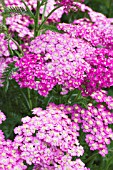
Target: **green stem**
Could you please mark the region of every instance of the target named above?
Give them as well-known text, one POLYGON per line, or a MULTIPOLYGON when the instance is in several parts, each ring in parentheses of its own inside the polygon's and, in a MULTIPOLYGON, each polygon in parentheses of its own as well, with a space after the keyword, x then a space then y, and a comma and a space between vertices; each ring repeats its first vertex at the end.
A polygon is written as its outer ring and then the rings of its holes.
POLYGON ((85 161, 85 165, 87 163, 99 153, 96 153, 94 154, 87 159, 85 161))
POLYGON ((30 89, 27 89, 28 93, 29 106, 30 110, 32 110, 32 103, 31 98, 30 89))
POLYGON ((44 8, 42 16, 42 23, 44 20, 44 18, 47 5, 47 1, 44 6, 44 8))
POLYGON ((40 6, 40 2, 37 0, 37 5, 35 17, 34 22, 35 26, 34 24, 34 38, 38 35, 39 31, 38 33, 38 27, 39 23, 37 22, 39 22, 39 18, 40 6))
MULTIPOLYGON (((26 102, 28 108, 30 111, 30 107, 29 102, 24 92, 21 90, 21 92, 26 102)), ((20 89, 21 89, 21 88, 20 87, 20 89)))
POLYGON ((81 92, 80 90, 75 98, 75 101, 80 97, 81 93, 81 92))
POLYGON ((112 0, 110 0, 109 3, 108 16, 109 18, 111 14, 112 4, 112 0))
POLYGON ((40 25, 38 28, 38 32, 40 30, 47 20, 52 13, 56 10, 62 6, 58 6, 52 10, 44 20, 40 25))

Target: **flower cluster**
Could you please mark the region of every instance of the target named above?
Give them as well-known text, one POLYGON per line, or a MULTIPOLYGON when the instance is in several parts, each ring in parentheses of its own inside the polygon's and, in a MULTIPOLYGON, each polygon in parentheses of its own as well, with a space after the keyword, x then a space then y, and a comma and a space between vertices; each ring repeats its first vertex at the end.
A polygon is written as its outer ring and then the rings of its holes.
MULTIPOLYGON (((6 57, 10 56, 10 54, 8 48, 8 41, 6 38, 5 40, 5 35, 6 34, 2 33, 0 35, 0 57, 6 57)), ((9 40, 9 42, 10 46, 12 50, 16 50, 17 48, 17 47, 13 41, 11 40, 9 40)))
MULTIPOLYGON (((18 150, 14 149, 13 145, 14 143, 10 140, 5 140, 5 137, 3 132, 2 131, 1 129, 0 131, 0 169, 5 169, 10 170, 14 169, 15 170, 23 170, 27 168, 24 164, 22 159, 20 157, 20 152, 18 150)), ((6 117, 3 112, 0 111, 0 123, 1 125, 2 121, 6 120, 6 117)))
POLYGON ((67 33, 72 37, 77 39, 78 37, 82 39, 84 39, 85 43, 87 42, 89 44, 83 48, 83 51, 85 51, 84 55, 84 59, 91 67, 90 72, 88 72, 80 89, 83 91, 83 95, 89 95, 98 90, 109 87, 113 85, 113 70, 112 72, 113 66, 113 55, 112 51, 113 43, 112 41, 113 37, 112 38, 113 32, 113 27, 110 20, 108 22, 107 18, 102 15, 103 16, 100 16, 96 14, 95 17, 95 18, 99 18, 99 23, 95 21, 95 23, 91 23, 90 20, 86 19, 75 20, 73 24, 68 24, 62 23, 58 25, 58 29, 61 30, 65 31, 67 33), (84 89, 83 87, 84 85, 84 89))
MULTIPOLYGON (((20 7, 25 8, 25 7, 21 0, 15 0, 17 1, 13 0, 4 0, 6 6, 11 7, 20 7)), ((26 0, 26 2, 25 0, 26 4, 31 10, 36 9, 37 1, 38 0, 26 0)))
POLYGON ((76 170, 80 169, 78 170, 90 170, 90 169, 85 167, 85 165, 80 159, 76 159, 76 161, 71 161, 69 157, 70 156, 64 156, 63 159, 65 159, 65 164, 63 166, 56 164, 55 167, 49 166, 44 167, 38 166, 34 166, 33 170, 46 170, 44 169, 51 170, 64 170, 68 169, 69 170, 74 170, 72 169, 76 170))
POLYGON ((87 44, 84 44, 82 40, 78 39, 71 38, 66 34, 62 34, 49 31, 47 31, 46 34, 41 35, 37 37, 32 41, 30 46, 29 49, 29 53, 25 54, 18 62, 16 62, 15 66, 19 68, 17 72, 13 76, 17 82, 18 82, 21 87, 27 87, 31 88, 38 89, 39 94, 46 96, 51 89, 57 84, 62 85, 63 91, 62 95, 66 93, 70 90, 80 87, 85 77, 87 72, 89 72, 90 68, 90 66, 84 59, 84 51, 82 51, 81 46, 85 46, 87 44))
POLYGON ((9 26, 9 30, 12 34, 13 36, 13 33, 17 32, 19 37, 22 38, 26 37, 30 38, 33 37, 33 33, 32 30, 31 30, 28 28, 30 24, 33 24, 33 20, 32 20, 27 16, 19 15, 15 15, 10 17, 9 16, 6 20, 6 24, 9 26))
MULTIPOLYGON (((17 135, 14 140, 15 144, 15 148, 19 148, 21 152, 21 157, 30 165, 33 163, 35 166, 41 169, 47 168, 48 169, 52 168, 53 169, 57 170, 61 169, 64 170, 65 168, 76 169, 79 167, 84 169, 85 170, 84 163, 81 162, 81 160, 72 161, 72 157, 75 156, 80 157, 84 152, 83 148, 79 143, 78 139, 77 138, 79 135, 78 131, 79 127, 78 123, 74 122, 73 123, 69 117, 68 119, 68 115, 72 109, 72 107, 68 106, 61 105, 57 106, 55 104, 51 104, 45 109, 47 110, 42 110, 41 108, 37 108, 33 109, 33 113, 35 116, 31 118, 27 116, 27 117, 22 118, 23 125, 22 123, 22 125, 15 128, 14 131, 17 135)), ((78 121, 79 123, 79 119, 78 117, 78 121)))
POLYGON ((0 169, 5 169, 10 170, 14 169, 15 170, 23 170, 27 168, 27 167, 28 166, 24 165, 23 161, 20 157, 20 151, 16 149, 14 149, 13 144, 14 143, 10 140, 6 140, 5 141, 4 136, 2 131, 0 131, 0 140, 1 138, 0 143, 0 169))
MULTIPOLYGON (((99 154, 102 154, 100 155, 105 156, 108 152, 107 146, 106 145, 110 144, 110 139, 113 140, 113 133, 112 129, 108 127, 108 124, 112 124, 113 122, 113 115, 106 107, 101 104, 98 104, 95 108, 90 102, 88 105, 88 109, 83 109, 78 106, 77 111, 78 112, 81 114, 81 123, 83 131, 86 133, 86 139, 85 139, 89 146, 91 150, 99 150, 99 154)), ((76 122, 76 113, 73 117, 74 118, 76 122)))
POLYGON ((100 103, 101 101, 101 103, 104 102, 108 105, 107 106, 110 110, 113 109, 113 97, 112 96, 108 96, 107 93, 108 92, 104 90, 100 90, 100 91, 93 92, 91 95, 92 98, 96 100, 96 101, 100 103))

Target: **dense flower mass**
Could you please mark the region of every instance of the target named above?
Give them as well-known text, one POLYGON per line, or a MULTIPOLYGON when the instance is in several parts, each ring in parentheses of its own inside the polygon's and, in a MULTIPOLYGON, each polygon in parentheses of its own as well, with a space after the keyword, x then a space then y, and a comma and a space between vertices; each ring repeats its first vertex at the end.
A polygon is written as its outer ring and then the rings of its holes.
POLYGON ((61 30, 65 31, 67 33, 72 37, 84 39, 85 42, 89 43, 88 48, 86 47, 82 49, 85 51, 85 55, 84 58, 91 67, 90 72, 88 72, 80 89, 85 93, 82 94, 86 95, 87 94, 88 95, 95 91, 100 89, 109 87, 113 85, 113 56, 112 49, 113 45, 112 43, 113 27, 110 20, 108 20, 105 16, 97 14, 96 12, 95 16, 93 10, 92 13, 92 20, 99 18, 99 22, 95 21, 94 23, 91 23, 90 20, 86 19, 75 20, 73 24, 68 24, 62 23, 58 25, 58 29, 61 30), (94 14, 94 18, 93 16, 94 14))
MULTIPOLYGON (((106 146, 110 144, 113 139, 113 130, 111 126, 113 123, 113 97, 109 96, 107 90, 102 90, 113 86, 113 19, 104 17, 104 15, 94 11, 83 3, 85 0, 79 0, 75 2, 74 0, 26 0, 25 2, 28 7, 27 12, 31 9, 32 17, 25 15, 19 15, 18 10, 23 10, 25 6, 22 0, 3 0, 6 6, 5 10, 13 10, 17 10, 16 14, 6 15, 0 15, 1 30, 0 37, 0 85, 1 89, 5 90, 5 72, 8 65, 12 73, 8 75, 11 83, 7 84, 7 88, 10 86, 12 94, 17 92, 17 99, 12 101, 18 105, 22 96, 22 108, 15 112, 20 113, 15 124, 11 123, 11 134, 7 140, 7 130, 5 128, 6 123, 11 121, 9 117, 11 109, 6 108, 7 121, 4 113, 0 110, 0 122, 2 129, 0 132, 0 170, 26 170, 32 167, 35 170, 89 170, 82 161, 85 158, 89 165, 89 160, 88 153, 84 154, 84 150, 88 148, 88 152, 97 150, 100 155, 105 157, 110 148, 106 146), (71 24, 62 23, 58 24, 63 14, 68 12, 73 9, 76 13, 79 10, 88 13, 90 19, 87 18, 77 19, 71 24), (21 118, 21 113, 30 115, 21 118), (58 9, 50 15, 50 12, 56 8, 58 9), (49 28, 56 31, 47 31, 49 28), (51 101, 58 104, 48 103, 51 101), (2 26, 2 19, 3 21, 5 26, 2 26), (18 88, 28 88, 23 90, 18 88), (85 148, 87 143, 89 147, 85 148), (17 50, 21 51, 21 55, 17 50), (12 133, 14 127, 14 134, 12 133), (38 104, 37 108, 34 107, 38 104), (45 110, 42 109, 46 106, 45 110), (6 122, 1 123, 6 120, 6 122)), ((3 6, 0 5, 0 11, 3 11, 3 6)), ((5 98, 10 94, 6 93, 5 98)))
POLYGON ((112 129, 108 127, 108 125, 113 123, 113 115, 104 105, 100 104, 98 104, 95 108, 90 102, 88 105, 88 109, 84 109, 79 106, 76 107, 76 114, 73 114, 72 118, 76 123, 76 115, 77 117, 79 113, 81 116, 81 126, 83 130, 86 134, 86 139, 85 139, 89 146, 91 150, 98 150, 100 155, 105 156, 108 152, 107 145, 110 144, 111 140, 113 140, 113 133, 112 129))
POLYGON ((13 76, 17 82, 18 82, 21 87, 28 87, 32 89, 37 89, 40 95, 46 96, 51 89, 57 84, 62 85, 63 89, 62 95, 66 93, 70 90, 77 88, 81 85, 87 72, 89 72, 90 68, 90 66, 84 59, 84 51, 82 51, 81 46, 85 47, 84 41, 80 39, 76 39, 72 38, 66 34, 62 34, 49 31, 47 31, 46 34, 41 35, 37 37, 32 41, 30 46, 29 49, 29 53, 26 54, 14 65, 19 68, 17 72, 13 76))
POLYGON ((80 123, 79 116, 78 118, 78 122, 73 122, 71 120, 68 116, 67 114, 72 110, 72 107, 68 106, 60 105, 58 106, 54 104, 50 104, 46 109, 47 110, 42 110, 41 108, 37 108, 33 109, 33 113, 35 116, 31 118, 27 116, 27 117, 22 118, 23 125, 21 126, 16 127, 14 131, 17 135, 14 140, 15 144, 15 148, 20 148, 21 156, 27 163, 27 164, 31 165, 32 163, 38 168, 41 170, 45 168, 49 169, 58 170, 60 169, 63 170, 66 168, 74 169, 78 169, 79 168, 85 170, 87 169, 80 159, 75 160, 77 161, 72 161, 72 157, 75 156, 80 157, 84 152, 83 148, 79 143, 78 139, 76 138, 79 136, 79 132, 78 134, 79 127, 78 123, 79 121, 80 123))

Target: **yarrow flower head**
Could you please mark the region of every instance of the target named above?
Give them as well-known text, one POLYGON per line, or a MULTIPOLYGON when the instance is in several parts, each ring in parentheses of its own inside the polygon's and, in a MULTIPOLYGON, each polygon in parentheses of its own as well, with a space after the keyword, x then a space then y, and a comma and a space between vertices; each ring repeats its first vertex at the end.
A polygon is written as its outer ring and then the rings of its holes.
MULTIPOLYGON (((89 146, 91 150, 98 150, 100 155, 105 156, 108 152, 107 145, 110 144, 110 141, 113 140, 113 133, 112 129, 108 127, 108 125, 113 123, 113 115, 104 105, 100 104, 98 104, 95 108, 90 102, 88 105, 88 109, 82 109, 79 105, 77 109, 78 115, 80 112, 81 118, 81 126, 83 130, 86 134, 86 139, 85 139, 89 146)), ((76 115, 77 114, 73 115, 72 119, 76 121, 76 115)))
MULTIPOLYGON (((78 131, 79 129, 78 123, 71 121, 67 114, 74 111, 73 107, 68 107, 63 105, 59 105, 51 104, 45 109, 47 110, 43 110, 40 108, 35 108, 33 109, 33 113, 35 116, 31 118, 29 117, 22 118, 23 125, 16 127, 14 131, 17 135, 14 140, 15 144, 15 148, 19 148, 19 149, 21 153, 21 158, 25 160, 30 166, 32 163, 40 169, 46 168, 50 169, 50 167, 57 170, 57 169, 61 168, 63 170, 68 167, 73 168, 77 168, 78 164, 77 165, 77 159, 76 162, 72 161, 72 157, 75 156, 79 157, 83 155, 84 151, 77 138, 79 135, 78 131)), ((85 170, 85 165, 81 162, 80 161, 81 167, 85 170)), ((78 122, 79 122, 79 116, 78 118, 78 122)))
POLYGON ((51 31, 47 31, 46 33, 37 37, 32 41, 30 46, 29 48, 29 52, 24 55, 18 62, 16 62, 15 66, 19 68, 18 70, 13 76, 17 82, 18 82, 21 87, 28 87, 32 89, 32 88, 38 90, 39 94, 44 95, 42 96, 47 96, 48 92, 56 85, 62 85, 63 90, 62 94, 69 91, 79 87, 82 83, 86 74, 90 70, 90 66, 84 59, 84 52, 81 51, 81 45, 83 45, 84 47, 83 41, 79 39, 71 38, 68 34, 64 34, 56 33, 51 31))
POLYGON ((71 37, 76 38, 84 39, 84 44, 86 43, 85 47, 81 49, 85 52, 84 59, 91 67, 90 71, 87 73, 85 77, 81 87, 79 88, 83 93, 81 94, 86 95, 90 95, 94 92, 103 88, 107 88, 113 85, 113 70, 113 55, 112 51, 113 43, 112 41, 113 37, 113 27, 111 23, 104 15, 99 15, 97 12, 96 14, 92 11, 89 12, 92 18, 92 20, 96 21, 93 24, 89 19, 85 19, 75 20, 73 24, 69 24, 61 23, 58 26, 58 30, 62 30, 70 35, 71 37), (96 19, 99 19, 97 23, 96 19), (93 18, 93 14, 95 14, 94 16, 93 18))

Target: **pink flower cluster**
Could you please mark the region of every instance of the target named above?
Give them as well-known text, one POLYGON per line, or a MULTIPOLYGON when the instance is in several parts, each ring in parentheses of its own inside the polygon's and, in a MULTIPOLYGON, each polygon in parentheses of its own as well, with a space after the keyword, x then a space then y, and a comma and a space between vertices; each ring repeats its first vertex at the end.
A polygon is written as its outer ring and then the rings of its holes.
POLYGON ((63 94, 67 93, 70 90, 80 87, 85 77, 87 72, 89 72, 90 68, 90 66, 84 59, 84 51, 81 50, 81 46, 87 45, 82 43, 85 42, 79 39, 69 38, 71 37, 67 34, 62 34, 49 31, 47 31, 46 34, 41 35, 37 37, 32 41, 30 46, 29 48, 29 52, 24 55, 18 62, 16 62, 15 66, 19 68, 18 70, 13 76, 17 82, 18 82, 21 87, 28 87, 32 89, 32 88, 38 90, 39 94, 45 96, 47 96, 49 91, 57 84, 62 85, 63 92, 61 93, 63 94))
POLYGON ((13 145, 14 143, 10 140, 6 140, 5 141, 4 136, 2 131, 0 131, 0 140, 1 138, 0 143, 0 169, 10 170, 14 169, 12 170, 23 170, 28 168, 26 167, 28 166, 24 165, 23 161, 20 156, 20 151, 16 149, 14 149, 13 145))
MULTIPOLYGON (((10 56, 10 54, 8 48, 8 41, 9 40, 5 39, 5 35, 6 34, 2 33, 0 35, 0 57, 6 57, 10 56)), ((13 43, 11 39, 9 42, 9 43, 12 50, 16 50, 17 48, 17 47, 14 42, 13 43)))
MULTIPOLYGON (((65 155, 62 159, 65 159, 65 164, 63 166, 59 165, 56 164, 55 167, 49 166, 46 167, 47 170, 67 170, 65 169, 70 170, 74 170, 72 169, 77 170, 90 170, 90 169, 85 167, 85 164, 79 159, 74 160, 76 161, 71 161, 69 157, 70 156, 65 155), (74 166, 75 167, 72 167, 72 163, 74 166)), ((43 167, 39 166, 34 166, 33 170, 45 170, 43 167)))
MULTIPOLYGON (((58 25, 58 29, 61 30, 62 30, 67 33, 72 37, 78 39, 78 37, 82 39, 84 39, 84 44, 88 44, 88 48, 87 45, 81 50, 85 51, 84 55, 84 59, 91 67, 90 72, 87 73, 86 77, 85 77, 81 87, 79 88, 83 91, 83 95, 89 95, 98 90, 109 87, 113 85, 113 51, 112 53, 113 43, 112 41, 113 37, 113 27, 110 20, 109 22, 106 17, 102 16, 101 15, 101 19, 99 19, 99 23, 95 21, 95 23, 91 23, 90 20, 86 19, 75 20, 73 24, 68 24, 62 23, 58 25), (83 89, 83 84, 86 87, 84 88, 83 89)), ((95 18, 98 18, 98 15, 96 14, 95 18)))
POLYGON ((96 100, 96 101, 100 103, 101 101, 101 103, 104 102, 105 102, 109 110, 110 108, 110 110, 113 109, 113 97, 112 96, 108 96, 107 91, 103 90, 98 90, 100 91, 93 92, 91 95, 92 98, 96 100))
POLYGON ((10 17, 9 16, 6 20, 6 24, 9 26, 9 30, 12 34, 12 35, 16 32, 17 32, 19 37, 22 38, 28 37, 29 38, 33 37, 33 33, 32 30, 31 30, 28 28, 30 24, 33 24, 33 20, 32 20, 27 16, 19 15, 15 15, 10 17))
MULTIPOLYGON (((11 7, 21 7, 25 8, 25 7, 21 0, 15 0, 17 1, 13 0, 4 0, 6 6, 11 7)), ((36 9, 37 1, 38 0, 27 0, 25 1, 27 5, 31 10, 36 9)))
MULTIPOLYGON (((101 103, 94 107, 91 103, 88 104, 88 108, 86 109, 81 108, 80 106, 76 104, 72 106, 65 106, 64 104, 56 105, 52 103, 45 109, 47 110, 42 110, 42 108, 34 108, 32 117, 27 116, 22 119, 23 124, 15 128, 14 131, 16 135, 13 142, 10 140, 6 140, 2 131, 0 131, 0 168, 9 169, 20 170, 27 169, 23 162, 24 160, 29 165, 34 165, 34 170, 38 169, 41 170, 47 169, 50 170, 65 170, 66 168, 78 170, 78 169, 83 170, 89 170, 89 168, 86 168, 84 163, 78 158, 74 161, 72 161, 73 155, 78 157, 82 156, 84 152, 83 148, 80 144, 78 139, 80 127, 80 123, 83 130, 86 134, 86 139, 85 139, 89 146, 91 150, 99 150, 99 154, 105 156, 108 152, 107 145, 110 144, 110 140, 113 139, 113 133, 112 129, 107 126, 113 123, 113 114, 104 106, 101 103), (68 115, 72 116, 69 119, 68 115)), ((4 115, 1 111, 1 115, 0 120, 2 121, 6 119, 4 115)))
MULTIPOLYGON (((14 150, 13 144, 15 143, 10 140, 5 140, 5 137, 3 132, 2 131, 1 129, 0 131, 0 169, 3 170, 1 169, 8 170, 13 170, 11 169, 18 170, 23 170, 27 168, 24 164, 22 159, 20 157, 20 151, 15 149, 14 150)), ((0 111, 0 123, 1 125, 2 121, 6 120, 6 117, 3 112, 0 111)))
MULTIPOLYGON (((50 104, 45 111, 40 108, 37 108, 33 109, 33 113, 35 116, 31 118, 27 116, 27 117, 22 118, 23 125, 19 126, 14 129, 15 134, 17 134, 14 140, 15 144, 15 148, 19 148, 19 149, 21 153, 21 158, 27 162, 27 164, 31 165, 32 163, 35 165, 34 169, 38 169, 42 170, 46 168, 47 169, 60 170, 58 169, 64 170, 67 168, 73 169, 88 170, 80 159, 75 160, 77 161, 72 161, 72 157, 75 156, 80 157, 84 152, 83 148, 79 143, 78 139, 77 138, 79 135, 78 131, 79 127, 78 123, 74 122, 72 122, 70 118, 68 118, 67 114, 69 114, 72 109, 70 106, 58 105, 58 106, 54 104, 50 104)), ((78 122, 80 122, 79 117, 78 118, 78 122)))
POLYGON ((107 145, 110 144, 110 140, 113 140, 113 133, 112 129, 108 127, 108 125, 113 123, 113 115, 104 105, 100 104, 98 104, 95 108, 90 102, 88 105, 88 109, 83 109, 78 106, 76 107, 77 111, 77 113, 72 115, 74 116, 71 118, 77 122, 76 117, 78 117, 78 114, 81 114, 81 123, 83 131, 86 133, 86 139, 85 139, 89 146, 91 150, 99 150, 99 154, 102 154, 100 155, 105 156, 108 152, 107 145))

